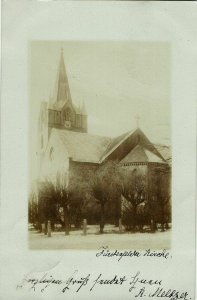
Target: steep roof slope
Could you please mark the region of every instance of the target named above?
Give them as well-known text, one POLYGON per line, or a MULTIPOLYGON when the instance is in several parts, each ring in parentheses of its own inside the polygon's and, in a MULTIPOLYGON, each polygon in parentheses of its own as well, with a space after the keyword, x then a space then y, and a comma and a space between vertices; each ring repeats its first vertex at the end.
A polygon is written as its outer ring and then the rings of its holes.
POLYGON ((164 161, 157 155, 147 149, 141 145, 137 145, 134 149, 132 149, 128 155, 123 158, 120 163, 146 163, 150 162, 159 163, 164 163, 164 161))
POLYGON ((171 147, 166 145, 158 144, 154 144, 155 148, 161 153, 165 160, 169 163, 171 163, 172 157, 171 151, 171 147))
POLYGON ((157 156, 161 158, 161 160, 165 161, 164 157, 162 155, 154 146, 142 131, 141 129, 137 128, 136 130, 128 132, 124 134, 117 138, 113 139, 113 140, 102 157, 102 162, 106 159, 110 159, 120 161, 126 156, 130 153, 130 151, 136 147, 136 145, 141 145, 151 152, 155 154, 157 156))
POLYGON ((107 148, 111 142, 111 138, 86 133, 76 132, 71 131, 67 130, 56 129, 52 129, 51 135, 56 135, 61 141, 69 155, 74 161, 85 162, 99 163, 102 155, 107 148))

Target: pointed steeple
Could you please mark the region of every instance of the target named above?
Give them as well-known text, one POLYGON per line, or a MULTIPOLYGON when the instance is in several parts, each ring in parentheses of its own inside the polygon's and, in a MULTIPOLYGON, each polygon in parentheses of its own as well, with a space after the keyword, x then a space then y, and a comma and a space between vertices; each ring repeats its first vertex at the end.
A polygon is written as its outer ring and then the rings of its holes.
POLYGON ((62 104, 67 102, 68 101, 72 102, 69 85, 65 67, 63 50, 62 48, 61 51, 59 66, 57 78, 55 93, 55 102, 58 104, 62 104))

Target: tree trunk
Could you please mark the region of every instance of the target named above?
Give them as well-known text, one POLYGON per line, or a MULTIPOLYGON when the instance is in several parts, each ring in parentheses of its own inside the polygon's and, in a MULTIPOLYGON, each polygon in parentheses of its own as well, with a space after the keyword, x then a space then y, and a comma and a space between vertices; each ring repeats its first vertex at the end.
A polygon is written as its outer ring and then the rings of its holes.
POLYGON ((119 232, 122 233, 122 220, 123 219, 119 218, 119 232))
POLYGON ((81 227, 81 219, 80 214, 77 214, 74 221, 74 225, 76 229, 82 228, 81 227))
POLYGON ((83 234, 86 235, 87 233, 87 219, 84 219, 83 222, 83 234))
POLYGON ((101 207, 100 220, 100 233, 102 234, 103 233, 104 225, 104 205, 105 204, 101 203, 101 207))
POLYGON ((64 216, 65 230, 65 235, 69 235, 69 218, 67 204, 64 208, 64 216))
POLYGON ((119 219, 123 218, 122 217, 121 212, 121 198, 119 198, 117 202, 116 211, 115 222, 114 222, 116 227, 120 226, 119 225, 119 219))
POLYGON ((142 234, 143 230, 143 225, 141 223, 139 226, 139 230, 142 234))
POLYGON ((162 209, 161 223, 161 231, 164 232, 165 231, 164 226, 164 218, 165 220, 164 211, 164 207, 162 202, 162 207, 161 211, 162 209))
POLYGON ((42 230, 42 226, 40 222, 37 222, 36 226, 36 230, 38 230, 41 234, 42 230))
POLYGON ((137 206, 135 205, 133 205, 133 231, 135 232, 136 231, 137 219, 137 206))
POLYGON ((45 221, 44 225, 45 223, 44 234, 47 235, 47 228, 48 220, 45 220, 45 221))
POLYGON ((48 233, 48 237, 51 237, 51 222, 52 221, 48 220, 47 229, 48 233))

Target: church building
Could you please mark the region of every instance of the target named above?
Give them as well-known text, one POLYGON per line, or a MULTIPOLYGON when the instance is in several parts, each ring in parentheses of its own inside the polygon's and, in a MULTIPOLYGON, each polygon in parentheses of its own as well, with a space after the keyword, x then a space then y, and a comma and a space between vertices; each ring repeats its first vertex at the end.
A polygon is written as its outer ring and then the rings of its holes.
POLYGON ((164 167, 170 165, 170 156, 169 147, 162 145, 154 145, 145 135, 139 127, 114 138, 90 134, 88 132, 88 117, 84 102, 81 106, 77 106, 72 99, 62 51, 61 52, 59 67, 55 87, 54 96, 49 99, 49 103, 43 102, 41 106, 39 121, 39 151, 41 159, 41 165, 40 180, 50 179, 55 180, 57 173, 60 172, 65 178, 69 178, 69 172, 72 170, 78 171, 95 170, 101 165, 109 160, 115 161, 124 167, 133 168, 138 168, 144 173, 158 166, 164 167))

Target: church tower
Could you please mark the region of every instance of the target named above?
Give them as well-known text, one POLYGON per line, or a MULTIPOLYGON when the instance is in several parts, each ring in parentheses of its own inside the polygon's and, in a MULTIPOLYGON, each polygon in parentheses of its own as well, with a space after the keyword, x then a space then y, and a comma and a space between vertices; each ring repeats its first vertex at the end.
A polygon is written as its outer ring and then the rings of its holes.
POLYGON ((64 61, 64 57, 63 50, 61 50, 60 59, 58 69, 53 96, 50 96, 49 102, 44 101, 41 103, 40 110, 38 126, 38 151, 41 162, 47 146, 48 141, 52 128, 56 128, 61 129, 73 131, 87 133, 88 128, 87 119, 88 118, 86 109, 84 101, 80 106, 75 105, 72 100, 71 95, 69 84, 64 61))
POLYGON ((64 57, 63 50, 61 50, 59 65, 57 76, 55 84, 54 95, 50 98, 48 110, 48 131, 49 136, 52 128, 66 129, 68 130, 80 132, 87 132, 87 114, 84 102, 82 107, 75 105, 72 100, 71 95, 69 84, 64 61, 64 57))

